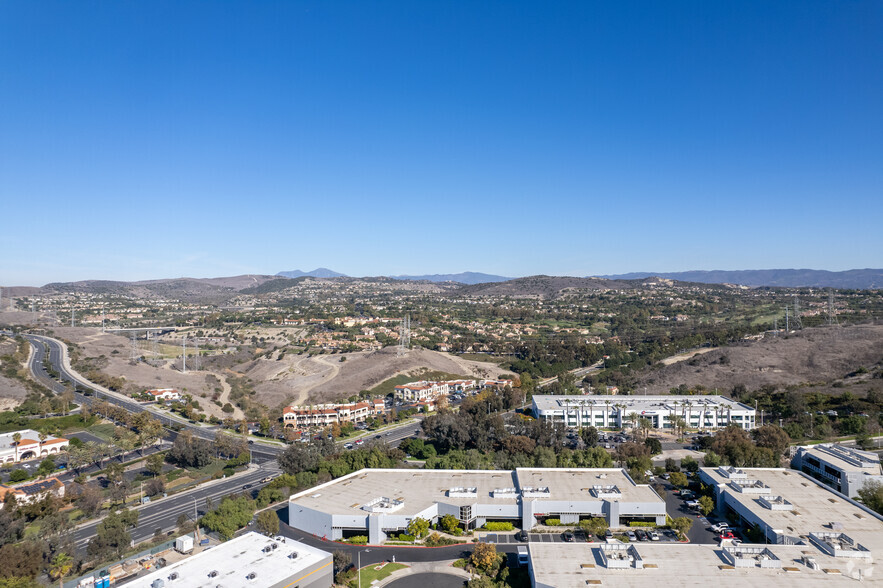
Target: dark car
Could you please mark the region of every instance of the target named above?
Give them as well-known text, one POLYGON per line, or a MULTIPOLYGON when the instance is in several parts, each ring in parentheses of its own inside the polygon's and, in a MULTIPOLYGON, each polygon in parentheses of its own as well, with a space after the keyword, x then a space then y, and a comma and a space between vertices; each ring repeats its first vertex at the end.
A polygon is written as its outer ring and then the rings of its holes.
POLYGON ((527 542, 528 540, 528 535, 527 531, 523 530, 519 530, 515 535, 515 539, 520 542, 527 542))
POLYGON ((573 542, 574 540, 574 533, 570 531, 567 531, 562 534, 562 539, 566 542, 573 542))
POLYGON ((647 533, 643 530, 639 529, 635 531, 639 541, 647 541, 648 539, 647 533))
POLYGON ((609 539, 613 537, 613 534, 611 530, 609 529, 607 529, 604 534, 605 539, 609 539))

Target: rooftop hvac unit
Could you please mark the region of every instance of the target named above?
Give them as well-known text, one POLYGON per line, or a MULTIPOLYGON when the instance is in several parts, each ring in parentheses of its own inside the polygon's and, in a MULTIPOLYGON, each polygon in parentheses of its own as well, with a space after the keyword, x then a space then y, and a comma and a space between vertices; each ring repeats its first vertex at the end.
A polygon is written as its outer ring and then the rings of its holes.
POLYGON ((176 572, 174 572, 170 574, 168 578, 170 581, 174 581, 178 579, 179 578, 179 574, 176 572))
POLYGON ((250 581, 254 581, 256 578, 256 573, 252 572, 245 577, 250 581))
POLYGON ((295 552, 291 552, 288 557, 291 559, 296 559, 298 556, 298 552, 294 551, 295 552))
POLYGON ((214 570, 208 573, 208 577, 213 578, 218 576, 218 571, 214 570))
POLYGON ((160 579, 155 579, 151 584, 151 588, 164 588, 165 584, 164 580, 160 579))
POLYGON ((278 544, 277 543, 273 543, 271 546, 271 549, 274 550, 278 548, 278 544))

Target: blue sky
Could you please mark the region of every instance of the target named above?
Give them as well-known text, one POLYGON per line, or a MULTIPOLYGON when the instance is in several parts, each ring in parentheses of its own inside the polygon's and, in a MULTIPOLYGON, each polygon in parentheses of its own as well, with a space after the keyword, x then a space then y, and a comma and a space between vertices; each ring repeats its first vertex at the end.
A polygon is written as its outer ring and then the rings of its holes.
POLYGON ((583 275, 646 271, 804 267, 835 270, 883 266, 883 7, 880 1, 680 2, 161 2, 4 0, 0 10, 0 285, 39 285, 51 281, 224 276, 326 266, 351 275, 481 271, 513 276, 541 273, 583 275))

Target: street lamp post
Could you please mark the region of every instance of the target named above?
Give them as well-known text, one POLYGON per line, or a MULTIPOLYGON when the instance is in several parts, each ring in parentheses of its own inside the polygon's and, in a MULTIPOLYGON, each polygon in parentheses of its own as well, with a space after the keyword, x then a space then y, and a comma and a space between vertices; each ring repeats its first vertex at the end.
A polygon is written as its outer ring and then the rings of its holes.
POLYGON ((357 572, 358 584, 358 588, 361 588, 361 572, 360 557, 362 552, 370 552, 370 549, 364 549, 366 550, 362 550, 358 551, 357 556, 357 572))

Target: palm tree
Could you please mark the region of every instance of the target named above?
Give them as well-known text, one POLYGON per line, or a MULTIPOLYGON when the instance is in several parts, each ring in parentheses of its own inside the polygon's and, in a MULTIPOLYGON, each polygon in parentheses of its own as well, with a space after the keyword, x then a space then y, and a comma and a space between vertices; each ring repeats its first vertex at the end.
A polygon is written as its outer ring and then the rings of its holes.
POLYGON ((40 444, 42 446, 47 438, 48 438, 48 435, 44 432, 40 432, 38 436, 39 436, 40 444))
POLYGON ((73 567, 74 561, 72 557, 61 551, 52 561, 49 574, 53 579, 58 579, 59 583, 59 588, 63 588, 63 583, 64 579, 71 571, 73 567))

